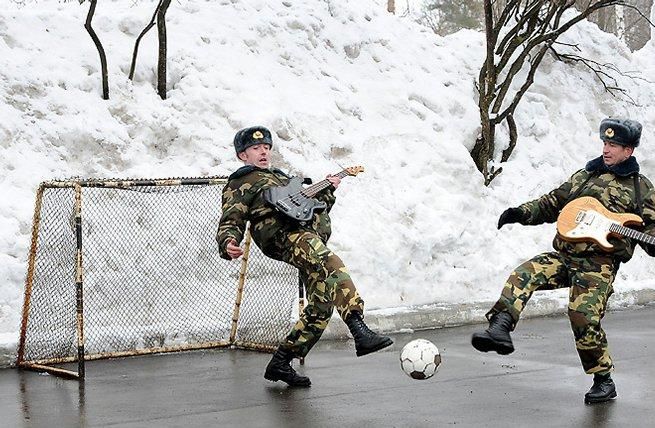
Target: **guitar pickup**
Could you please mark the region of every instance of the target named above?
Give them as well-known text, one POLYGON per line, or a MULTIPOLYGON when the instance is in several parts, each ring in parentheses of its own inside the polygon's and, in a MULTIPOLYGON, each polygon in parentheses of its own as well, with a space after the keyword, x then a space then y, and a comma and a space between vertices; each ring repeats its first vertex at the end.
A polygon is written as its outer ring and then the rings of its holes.
POLYGON ((584 221, 586 214, 586 212, 584 211, 580 211, 577 215, 575 219, 575 223, 578 224, 582 223, 584 221))
POLYGON ((291 209, 291 207, 286 204, 286 203, 282 201, 278 201, 276 204, 277 207, 286 212, 289 212, 291 209))

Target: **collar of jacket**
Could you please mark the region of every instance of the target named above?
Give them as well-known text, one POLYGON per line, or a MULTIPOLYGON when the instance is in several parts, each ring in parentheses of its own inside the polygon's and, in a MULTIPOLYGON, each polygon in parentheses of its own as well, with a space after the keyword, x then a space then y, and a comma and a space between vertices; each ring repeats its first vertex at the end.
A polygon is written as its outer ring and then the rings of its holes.
POLYGON ((590 173, 595 172, 601 173, 610 172, 618 176, 624 177, 629 176, 635 173, 639 173, 640 169, 639 165, 635 157, 631 156, 624 161, 616 165, 608 166, 604 163, 602 155, 588 162, 585 167, 585 170, 590 173))
POLYGON ((277 173, 289 178, 289 176, 285 173, 279 169, 275 168, 265 169, 267 168, 260 168, 254 165, 244 165, 234 172, 228 177, 228 181, 234 179, 242 177, 254 171, 259 171, 272 172, 277 173))

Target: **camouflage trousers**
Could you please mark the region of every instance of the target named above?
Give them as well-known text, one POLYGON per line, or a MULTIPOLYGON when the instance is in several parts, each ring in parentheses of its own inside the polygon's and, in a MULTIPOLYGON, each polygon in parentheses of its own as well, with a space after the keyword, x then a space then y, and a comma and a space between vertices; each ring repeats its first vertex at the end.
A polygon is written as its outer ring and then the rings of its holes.
POLYGON ((539 255, 517 267, 510 275, 504 287, 500 298, 487 315, 488 320, 493 314, 502 311, 509 311, 516 325, 524 308, 535 290, 549 290, 570 287, 568 313, 575 340, 576 348, 585 372, 589 374, 605 374, 613 370, 613 364, 609 353, 606 335, 601 326, 601 321, 604 316, 608 300, 613 291, 612 286, 617 270, 610 256, 600 256, 588 258, 571 258, 554 251, 539 255))
POLYGON ((346 268, 340 258, 328 248, 317 234, 307 231, 300 231, 287 234, 281 253, 281 259, 297 268, 305 285, 307 303, 298 320, 281 346, 289 350, 297 357, 304 357, 319 339, 327 326, 335 307, 343 321, 355 310, 363 314, 364 303, 357 291, 346 268))

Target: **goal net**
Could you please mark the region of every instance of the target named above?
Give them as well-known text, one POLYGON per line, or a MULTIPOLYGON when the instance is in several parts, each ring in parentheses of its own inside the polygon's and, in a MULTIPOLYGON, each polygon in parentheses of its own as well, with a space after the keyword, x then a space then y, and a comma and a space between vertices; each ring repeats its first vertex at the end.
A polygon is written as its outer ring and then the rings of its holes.
POLYGON ((236 262, 220 259, 215 237, 221 213, 221 193, 226 179, 213 177, 157 180, 77 180, 44 182, 38 190, 27 276, 17 366, 83 378, 85 360, 214 347, 229 346, 265 351, 272 350, 288 331, 298 311, 299 291, 297 269, 265 257, 247 236, 244 256, 236 262), (77 361, 77 373, 53 365, 77 361))

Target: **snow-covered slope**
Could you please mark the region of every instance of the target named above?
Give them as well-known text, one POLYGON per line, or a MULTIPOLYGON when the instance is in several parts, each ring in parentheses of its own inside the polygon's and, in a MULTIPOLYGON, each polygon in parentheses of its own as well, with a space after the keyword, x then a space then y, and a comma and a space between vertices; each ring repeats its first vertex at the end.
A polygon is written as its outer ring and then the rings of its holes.
MULTIPOLYGON (((104 1, 99 4, 93 24, 107 51, 111 100, 101 100, 99 56, 83 26, 88 4, 42 0, 19 8, 12 4, 0 11, 0 186, 3 195, 0 213, 0 343, 16 343, 35 191, 39 181, 67 177, 160 177, 228 174, 240 165, 234 155, 231 139, 239 128, 261 123, 275 132, 276 166, 319 179, 343 166, 362 164, 367 172, 343 182, 332 214, 335 232, 330 245, 344 259, 370 309, 437 303, 477 303, 495 299, 509 271, 524 259, 549 249, 555 226, 509 226, 498 232, 494 226, 502 210, 547 192, 601 152, 596 126, 605 116, 629 116, 644 123, 643 144, 636 153, 645 174, 655 178, 655 85, 645 80, 618 79, 634 100, 634 105, 604 92, 590 71, 546 58, 533 86, 516 113, 520 142, 502 174, 486 189, 468 153, 479 130, 474 84, 483 56, 483 34, 464 30, 443 39, 412 22, 389 14, 375 1, 317 0, 233 0, 173 2, 168 14, 168 100, 161 100, 156 93, 156 33, 154 28, 142 43, 134 83, 126 79, 135 38, 152 16, 153 2, 104 1)), ((655 74, 655 44, 633 54, 612 36, 601 32, 593 24, 580 24, 564 40, 578 43, 586 55, 652 79, 655 74)), ((655 266, 640 250, 616 281, 617 292, 655 288, 655 266)))

